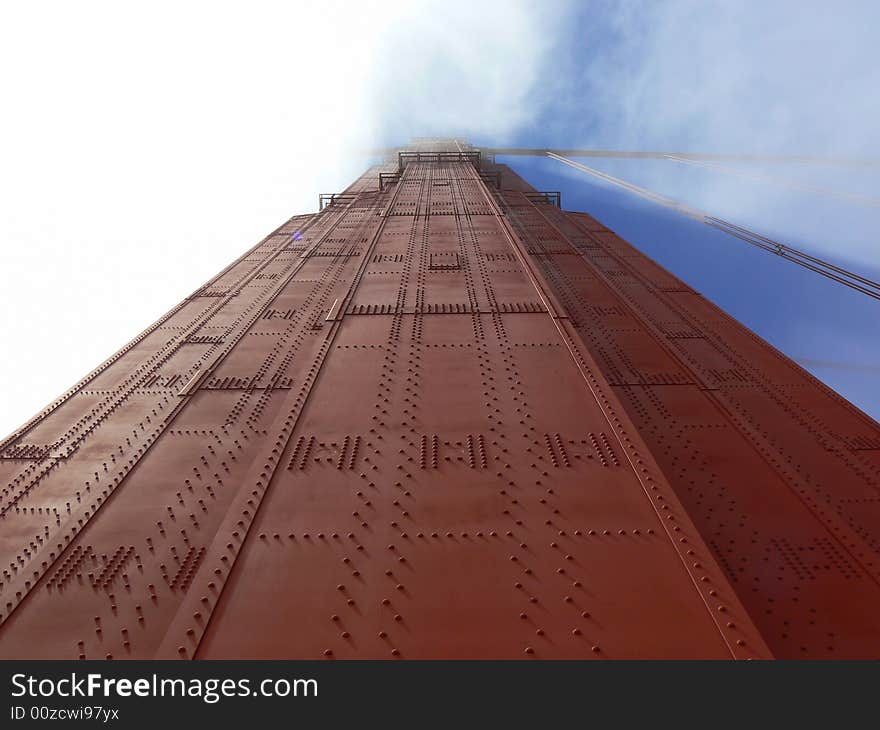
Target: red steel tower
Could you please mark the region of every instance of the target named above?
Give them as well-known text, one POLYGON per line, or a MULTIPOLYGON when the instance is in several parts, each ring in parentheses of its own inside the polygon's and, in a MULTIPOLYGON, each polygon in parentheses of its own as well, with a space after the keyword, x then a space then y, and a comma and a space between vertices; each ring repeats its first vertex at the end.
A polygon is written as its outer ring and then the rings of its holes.
POLYGON ((880 426, 589 215, 561 210, 558 194, 536 191, 510 169, 461 142, 415 144, 322 202, 320 213, 293 217, 191 295, 0 444, 0 656, 7 658, 770 658, 880 657, 880 426))

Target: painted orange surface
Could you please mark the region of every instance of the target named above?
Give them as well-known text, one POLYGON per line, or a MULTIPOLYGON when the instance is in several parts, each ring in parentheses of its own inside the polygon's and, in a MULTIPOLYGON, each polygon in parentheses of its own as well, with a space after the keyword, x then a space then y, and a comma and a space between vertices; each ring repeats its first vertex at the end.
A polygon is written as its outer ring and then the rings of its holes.
POLYGON ((420 152, 371 169, 317 214, 293 217, 0 444, 1 657, 58 658, 830 658, 880 655, 878 556, 880 427, 588 215, 560 210, 513 173, 457 143, 422 143, 420 152))

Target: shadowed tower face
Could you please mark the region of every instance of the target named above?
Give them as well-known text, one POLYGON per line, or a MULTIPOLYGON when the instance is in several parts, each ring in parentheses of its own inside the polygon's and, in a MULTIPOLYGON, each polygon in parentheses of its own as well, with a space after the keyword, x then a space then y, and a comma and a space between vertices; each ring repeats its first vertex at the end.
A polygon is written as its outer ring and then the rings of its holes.
POLYGON ((880 654, 878 567, 880 428, 873 422, 590 216, 560 209, 558 196, 536 192, 516 174, 461 141, 421 141, 365 174, 315 214, 290 219, 0 444, 1 657, 454 658, 854 657, 880 654))

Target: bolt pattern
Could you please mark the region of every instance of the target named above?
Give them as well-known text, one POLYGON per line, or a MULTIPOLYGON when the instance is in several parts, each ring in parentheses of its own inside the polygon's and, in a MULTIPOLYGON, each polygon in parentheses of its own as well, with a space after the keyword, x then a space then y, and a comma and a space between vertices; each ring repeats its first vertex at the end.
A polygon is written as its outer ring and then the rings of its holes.
MULTIPOLYGON (((736 354, 761 345, 701 303, 679 304, 691 291, 594 222, 521 194, 531 188, 502 165, 503 189, 490 188, 466 155, 437 156, 372 168, 317 215, 291 218, 0 444, 0 652, 4 657, 135 658, 157 657, 470 658, 764 657, 773 652, 809 655, 858 653, 832 611, 807 586, 829 580, 865 589, 878 533, 862 517, 864 493, 833 501, 822 457, 876 487, 875 433, 834 411, 814 411, 799 381, 736 354), (738 436, 742 463, 770 464, 792 499, 831 526, 831 533, 769 541, 744 487, 739 487, 711 444, 738 436), (799 445, 759 416, 768 407, 824 446, 809 467, 792 457, 799 445), (706 397, 724 408, 724 417, 706 415, 706 397), (378 189, 378 173, 398 173, 378 189), (760 612, 763 638, 751 621, 760 612)), ((448 142, 422 142, 425 151, 448 151, 448 142)))

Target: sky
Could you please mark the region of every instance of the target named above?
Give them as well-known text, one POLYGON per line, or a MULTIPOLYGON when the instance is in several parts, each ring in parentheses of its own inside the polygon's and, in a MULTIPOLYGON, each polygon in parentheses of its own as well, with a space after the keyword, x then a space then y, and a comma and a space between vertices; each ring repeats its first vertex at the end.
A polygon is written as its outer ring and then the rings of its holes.
MULTIPOLYGON (((812 2, 620 1, 343 2, 153 3, 141 8, 114 2, 42 2, 5 4, 0 32, 0 331, 0 434, 8 434, 286 218, 316 209, 318 193, 340 191, 367 165, 366 148, 402 144, 414 136, 456 135, 485 146, 568 147, 880 157, 880 43, 880 6, 871 2, 812 2)), ((561 189, 566 208, 589 211, 874 416, 880 418, 880 304, 696 223, 546 159, 510 158, 509 162, 542 189, 561 189)), ((877 277, 880 208, 671 161, 583 160, 588 164, 877 277)), ((880 199, 880 170, 748 164, 736 169, 880 199)))

